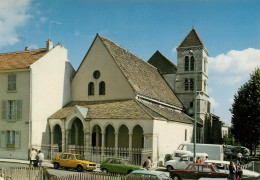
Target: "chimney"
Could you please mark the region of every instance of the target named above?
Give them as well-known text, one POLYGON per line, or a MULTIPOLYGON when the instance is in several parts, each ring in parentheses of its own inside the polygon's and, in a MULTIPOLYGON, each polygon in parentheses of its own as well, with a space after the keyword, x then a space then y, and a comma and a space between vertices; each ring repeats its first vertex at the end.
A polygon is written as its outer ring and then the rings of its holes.
POLYGON ((26 51, 30 50, 29 49, 26 45, 25 50, 26 51))
POLYGON ((51 39, 48 39, 48 41, 46 41, 46 51, 50 51, 53 47, 53 43, 51 39))

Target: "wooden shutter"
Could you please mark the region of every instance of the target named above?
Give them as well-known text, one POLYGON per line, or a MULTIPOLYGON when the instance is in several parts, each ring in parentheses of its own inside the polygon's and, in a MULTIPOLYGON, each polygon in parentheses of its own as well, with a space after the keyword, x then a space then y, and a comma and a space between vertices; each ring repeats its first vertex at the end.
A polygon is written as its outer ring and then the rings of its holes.
POLYGON ((0 133, 1 137, 1 146, 2 148, 6 148, 6 131, 1 131, 1 135, 0 133))
POLYGON ((6 102, 4 99, 2 102, 1 112, 3 121, 4 120, 8 119, 7 118, 7 113, 6 102))
POLYGON ((22 100, 17 100, 17 108, 16 106, 17 110, 16 108, 17 112, 16 111, 17 114, 17 120, 21 120, 22 118, 22 100))
POLYGON ((20 148, 20 138, 21 140, 20 135, 21 135, 20 131, 15 131, 15 148, 20 148))

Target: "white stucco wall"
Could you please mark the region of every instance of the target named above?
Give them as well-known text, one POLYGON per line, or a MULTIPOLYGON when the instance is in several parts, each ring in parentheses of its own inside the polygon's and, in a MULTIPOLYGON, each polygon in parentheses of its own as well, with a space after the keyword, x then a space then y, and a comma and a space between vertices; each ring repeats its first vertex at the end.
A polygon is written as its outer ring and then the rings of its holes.
POLYGON ((129 99, 133 99, 135 96, 134 92, 128 81, 112 58, 111 56, 99 38, 97 37, 84 60, 83 61, 74 78, 72 82, 72 101, 95 101, 110 100, 129 99), (105 95, 99 95, 99 82, 104 81, 106 86, 105 95), (93 96, 88 96, 88 85, 90 82, 94 82, 95 92, 93 96), (92 76, 95 70, 100 71, 101 75, 99 79, 96 79, 92 76))
POLYGON ((74 72, 74 70, 70 64, 67 59, 67 50, 61 46, 57 46, 52 49, 44 56, 39 60, 32 65, 31 64, 32 90, 32 127, 32 136, 31 138, 32 146, 40 148, 45 145, 49 144, 49 129, 47 121, 47 118, 61 108, 70 101, 70 80, 74 72))
POLYGON ((168 154, 172 154, 174 150, 176 150, 180 144, 184 142, 190 143, 192 139, 193 128, 193 124, 187 124, 170 121, 164 121, 154 120, 154 126, 153 133, 155 138, 154 138, 153 142, 155 142, 153 146, 154 150, 154 152, 158 151, 157 156, 159 157, 159 161, 165 162, 164 161, 165 155, 168 154), (185 141, 185 128, 187 131, 187 140, 185 141), (158 136, 158 140, 156 138, 156 134, 158 136), (156 142, 159 141, 157 146, 156 142))
MULTIPOLYGON (((2 120, 2 113, 0 110, 0 131, 12 130, 15 131, 20 131, 20 147, 18 148, 1 148, 0 146, 0 158, 21 159, 27 159, 28 155, 28 144, 29 136, 28 138, 29 131, 28 127, 29 127, 28 123, 29 115, 28 110, 29 112, 29 74, 30 74, 28 69, 23 69, 25 70, 17 70, 1 71, 0 74, 0 84, 1 82, 0 91, 0 103, 1 108, 0 109, 2 109, 2 101, 5 100, 5 101, 12 100, 21 100, 22 102, 22 116, 21 120, 12 121, 2 120), (8 80, 8 74, 16 74, 16 91, 14 92, 7 92, 8 80)), ((1 137, 0 140, 1 142, 1 137)))

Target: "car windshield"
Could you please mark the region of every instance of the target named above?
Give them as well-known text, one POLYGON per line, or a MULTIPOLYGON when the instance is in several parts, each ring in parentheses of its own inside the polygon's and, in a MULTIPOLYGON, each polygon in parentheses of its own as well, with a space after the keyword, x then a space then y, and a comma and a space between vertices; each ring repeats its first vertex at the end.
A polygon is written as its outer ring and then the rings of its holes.
POLYGON ((130 165, 130 162, 127 160, 123 160, 124 164, 129 165, 130 165))
POLYGON ((214 165, 214 168, 216 172, 220 172, 216 165, 214 165))
POLYGON ((83 156, 79 155, 75 155, 76 159, 79 160, 85 160, 85 158, 83 156))

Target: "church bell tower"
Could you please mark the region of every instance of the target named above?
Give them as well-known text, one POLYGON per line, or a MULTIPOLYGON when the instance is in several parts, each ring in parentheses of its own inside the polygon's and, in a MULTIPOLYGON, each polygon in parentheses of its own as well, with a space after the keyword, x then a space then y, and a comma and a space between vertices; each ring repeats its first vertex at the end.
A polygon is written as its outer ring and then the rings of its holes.
POLYGON ((194 27, 193 27, 186 37, 180 44, 177 48, 177 69, 175 87, 175 92, 176 94, 183 104, 187 113, 192 117, 194 117, 194 113, 195 87, 195 82, 197 85, 197 123, 198 121, 197 142, 204 143, 204 135, 207 130, 205 126, 205 121, 207 117, 210 112, 210 104, 208 100, 209 98, 207 91, 208 81, 208 58, 209 54, 197 33, 194 27))

